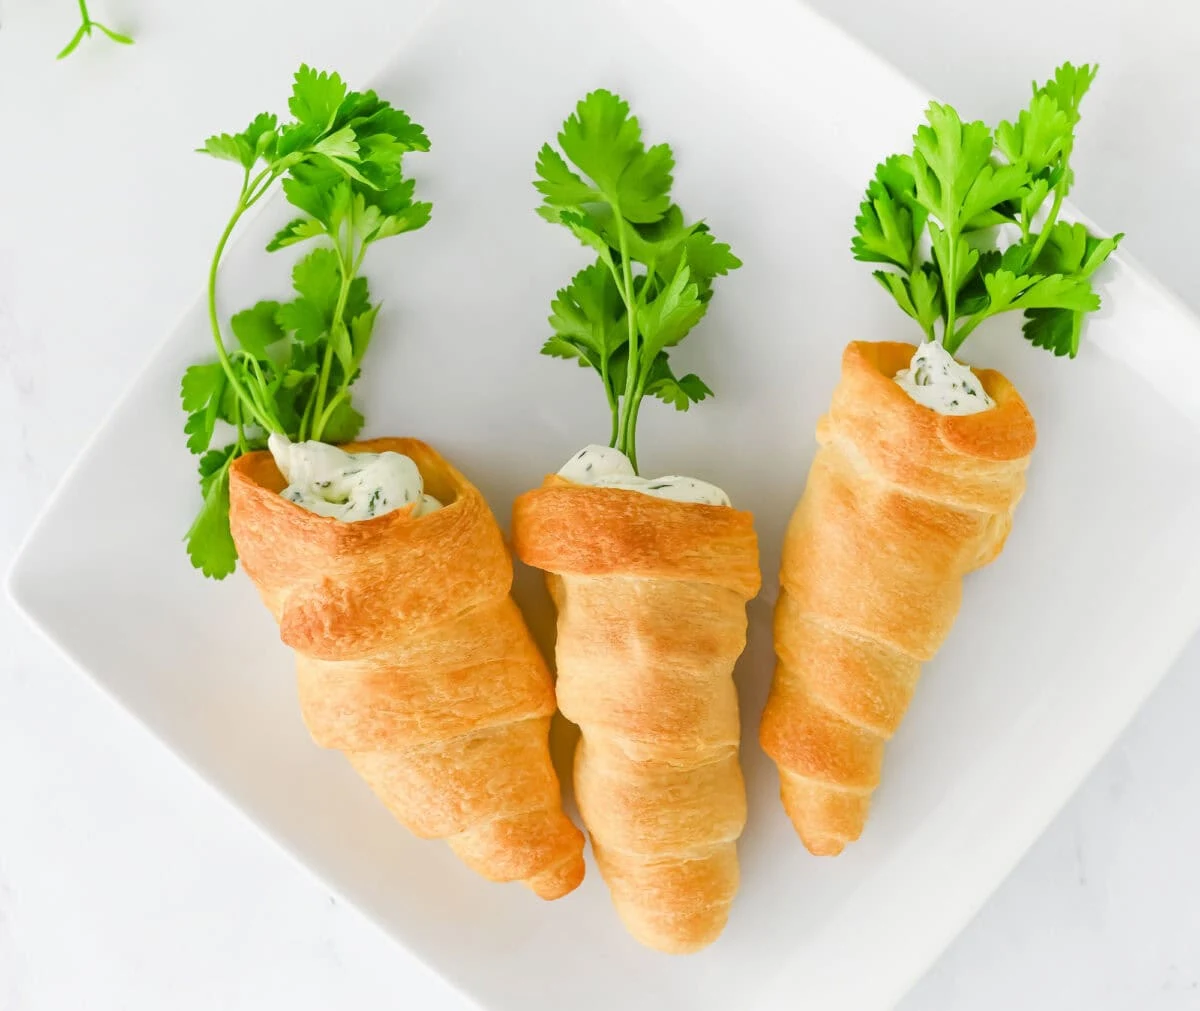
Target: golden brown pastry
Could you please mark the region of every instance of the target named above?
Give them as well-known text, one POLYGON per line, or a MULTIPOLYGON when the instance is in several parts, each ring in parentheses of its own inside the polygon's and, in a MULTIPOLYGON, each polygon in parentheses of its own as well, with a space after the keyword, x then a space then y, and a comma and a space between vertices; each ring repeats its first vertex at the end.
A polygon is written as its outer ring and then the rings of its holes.
POLYGON ((269 452, 251 453, 234 462, 230 478, 231 527, 244 568, 279 624, 282 640, 295 650, 303 718, 318 746, 340 749, 389 809, 420 838, 444 838, 464 862, 491 881, 521 881, 545 899, 560 897, 575 888, 583 878, 582 835, 562 811, 559 783, 548 752, 548 731, 555 704, 551 678, 511 597, 512 565, 495 520, 479 492, 429 446, 412 439, 379 439, 342 447, 349 452, 399 451, 415 461, 429 490, 445 507, 414 520, 411 506, 360 522, 346 522, 312 513, 280 496, 285 482, 269 452))
POLYGON ((761 745, 779 766, 783 803, 805 846, 816 855, 835 855, 862 833, 872 792, 879 783, 884 745, 898 727, 915 688, 922 663, 934 657, 958 614, 963 575, 993 560, 1000 553, 1025 486, 1025 473, 1035 441, 1035 424, 1015 388, 997 371, 976 372, 995 407, 975 414, 948 417, 916 403, 892 380, 915 353, 910 344, 853 342, 847 346, 830 410, 817 426, 818 451, 786 535, 775 624, 777 669, 760 728, 761 745))
POLYGON ((544 570, 558 611, 558 703, 563 714, 582 728, 574 772, 576 795, 601 870, 619 914, 634 937, 648 946, 673 954, 694 951, 714 941, 724 927, 738 883, 737 840, 745 823, 745 792, 738 757, 740 730, 733 667, 745 644, 745 604, 759 589, 758 552, 751 514, 726 507, 669 501, 628 490, 579 485, 552 475, 516 501, 513 523, 516 552, 527 563, 544 570))

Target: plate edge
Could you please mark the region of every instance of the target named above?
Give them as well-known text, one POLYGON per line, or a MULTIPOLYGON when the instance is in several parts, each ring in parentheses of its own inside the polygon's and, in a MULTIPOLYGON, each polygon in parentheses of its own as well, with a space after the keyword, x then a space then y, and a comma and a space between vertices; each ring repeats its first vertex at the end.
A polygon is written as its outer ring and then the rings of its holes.
MULTIPOLYGON (((17 549, 5 579, 6 590, 15 607, 57 651, 123 710, 142 726, 208 787, 240 813, 327 890, 340 895, 328 880, 302 860, 277 836, 263 827, 246 809, 231 799, 204 774, 88 672, 86 666, 56 639, 35 612, 22 585, 27 578, 32 546, 60 504, 83 462, 110 427, 126 400, 170 344, 179 324, 195 308, 193 301, 179 316, 179 320, 150 351, 146 359, 114 400, 113 404, 65 470, 17 549)), ((804 14, 838 36, 868 60, 884 68, 910 88, 925 97, 929 94, 882 56, 801 0, 784 3, 779 0, 755 0, 754 6, 764 28, 776 21, 776 27, 791 30, 791 26, 781 22, 787 7, 802 7, 804 14)), ((1146 270, 1131 255, 1118 253, 1119 261, 1129 267, 1135 279, 1149 288, 1190 324, 1200 329, 1200 319, 1182 299, 1146 270)), ((1013 858, 1012 867, 1045 830, 1046 825, 1078 789, 1078 785, 1111 748, 1120 733, 1119 729, 1102 752, 1084 762, 1079 779, 1055 806, 1049 817, 1013 858)), ((974 906, 916 975, 904 992, 935 963, 950 942, 977 913, 1011 872, 1012 866, 986 890, 978 904, 974 906)), ((419 957, 368 911, 348 900, 367 919, 381 929, 386 936, 403 947, 421 964, 464 998, 482 1008, 475 997, 419 957)), ((706 18, 717 8, 705 0, 685 5, 679 0, 660 0, 664 5, 695 14, 697 6, 704 6, 706 18)), ((1149 687, 1141 702, 1130 711, 1122 727, 1127 726, 1170 668, 1170 661, 1149 687)), ((386 59, 389 63, 410 44, 411 36, 397 44, 386 59)), ((433 0, 427 6, 426 17, 444 4, 444 0, 433 0)), ((1193 629, 1171 656, 1175 659, 1186 645, 1193 629)), ((380 68, 376 67, 367 79, 377 76, 380 68)), ((258 214, 271 204, 268 200, 258 214)))

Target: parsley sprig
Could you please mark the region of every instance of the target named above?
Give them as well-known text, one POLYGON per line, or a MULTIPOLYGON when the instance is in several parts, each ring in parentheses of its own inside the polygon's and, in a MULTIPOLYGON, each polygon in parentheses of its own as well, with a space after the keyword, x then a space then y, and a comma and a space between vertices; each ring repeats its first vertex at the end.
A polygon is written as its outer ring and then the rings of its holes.
POLYGON ((994 132, 981 121, 963 122, 952 107, 933 102, 926 112, 927 123, 917 128, 912 154, 894 155, 878 166, 861 206, 851 247, 856 260, 887 264, 873 275, 931 340, 938 339, 952 354, 985 319, 1014 309, 1024 312, 1023 334, 1029 341, 1058 355, 1077 355, 1084 317, 1101 305, 1089 279, 1124 237, 1096 238, 1081 224, 1061 220, 1058 214, 1075 178, 1070 163, 1081 101, 1095 77, 1096 66, 1064 64, 1040 88, 1035 82, 1031 101, 1014 122, 1002 121, 994 132), (1006 230, 1020 236, 1001 248, 997 236, 1006 230))
POLYGON ((90 37, 94 29, 98 30, 114 42, 123 45, 134 45, 134 39, 128 35, 117 32, 101 23, 92 19, 87 6, 87 0, 78 0, 81 22, 80 26, 67 44, 57 55, 57 59, 61 60, 72 54, 78 47, 85 37, 90 37))
POLYGON ((402 155, 430 148, 423 128, 372 92, 351 92, 338 75, 300 67, 288 106, 295 120, 281 124, 273 114, 261 113, 241 133, 210 136, 199 151, 237 164, 243 170, 240 192, 216 247, 209 270, 207 308, 217 361, 188 367, 180 386, 188 448, 198 456, 203 505, 186 538, 192 563, 210 577, 222 578, 234 570, 237 556, 228 524, 228 469, 239 455, 265 446, 268 434, 281 433, 294 440, 350 441, 358 434, 365 419, 352 404, 351 391, 372 338, 380 304, 371 301, 367 279, 359 274, 368 248, 382 239, 422 227, 429 219, 432 205, 414 201, 414 181, 402 175, 402 155), (288 301, 264 300, 233 315, 229 322, 235 342, 228 348, 216 302, 219 268, 229 240, 243 216, 278 185, 299 213, 272 238, 267 251, 312 241, 318 244, 293 266, 293 297, 288 301), (232 426, 234 440, 222 448, 211 448, 219 421, 232 426))
POLYGON ((648 393, 683 411, 713 393, 695 373, 676 377, 669 364, 668 349, 678 344, 705 315, 715 279, 742 265, 727 244, 716 241, 703 221, 686 225, 682 211, 670 199, 674 161, 669 145, 644 146, 637 118, 630 115, 627 103, 609 91, 596 89, 579 102, 557 137, 561 152, 548 143, 539 152, 535 185, 543 198, 538 214, 565 227, 598 256, 594 263, 580 271, 552 302, 549 322, 553 330, 541 353, 578 362, 597 371, 602 379, 611 415, 610 444, 625 453, 637 469, 636 428, 641 401, 648 393))

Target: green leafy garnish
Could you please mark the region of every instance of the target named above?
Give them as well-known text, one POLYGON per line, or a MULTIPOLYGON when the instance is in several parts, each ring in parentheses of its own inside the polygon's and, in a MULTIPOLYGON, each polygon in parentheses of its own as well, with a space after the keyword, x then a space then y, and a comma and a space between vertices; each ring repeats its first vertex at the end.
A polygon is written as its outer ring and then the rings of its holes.
POLYGON ((1056 70, 1054 78, 1040 87, 1034 82, 1032 100, 1013 122, 1001 122, 995 131, 978 121, 964 123, 952 107, 933 102, 926 112, 927 123, 917 128, 912 154, 894 155, 878 166, 856 218, 852 249, 855 259, 885 265, 873 274, 930 340, 939 339, 952 354, 985 319, 1012 310, 1023 311, 1025 338, 1057 355, 1077 355, 1084 316, 1101 305, 1089 279, 1124 237, 1096 238, 1082 225, 1059 220, 1059 212, 1074 180, 1070 162, 1081 100, 1095 77, 1096 66, 1064 64, 1056 70), (991 231, 1013 232, 1013 240, 1002 246, 991 231))
POLYGON ((612 420, 609 444, 623 451, 637 469, 636 428, 641 401, 648 394, 684 411, 713 393, 694 373, 676 378, 669 364, 668 349, 678 344, 705 315, 715 279, 742 265, 726 244, 717 242, 703 222, 688 224, 670 197, 674 159, 669 145, 643 146, 640 125, 623 100, 606 90, 595 90, 579 102, 557 137, 561 152, 547 143, 538 154, 535 185, 544 200, 537 213, 569 229, 598 258, 555 295, 549 319, 553 334, 542 347, 542 354, 571 360, 597 371, 603 382, 612 420))
POLYGON ((78 4, 82 23, 66 46, 57 55, 57 59, 64 59, 76 50, 85 37, 89 37, 95 28, 114 42, 123 45, 131 45, 135 42, 132 37, 115 31, 90 17, 86 0, 78 0, 78 4))
POLYGON ((293 440, 352 441, 365 421, 351 401, 351 391, 372 338, 380 304, 372 303, 367 280, 359 274, 367 249, 382 239, 422 227, 430 218, 431 204, 414 202, 414 181, 402 176, 402 155, 430 148, 423 128, 372 92, 350 92, 340 77, 302 66, 296 74, 289 108, 295 120, 281 124, 273 114, 261 113, 239 134, 219 134, 207 139, 200 151, 237 164, 243 173, 240 193, 213 255, 208 279, 208 314, 218 360, 189 367, 182 378, 181 394, 188 448, 199 457, 203 505, 185 540, 193 564, 211 577, 222 578, 236 567, 236 551, 229 529, 228 469, 238 455, 265 447, 268 434, 284 434, 293 440), (215 300, 219 267, 230 236, 245 213, 278 184, 299 213, 267 245, 268 252, 316 239, 317 245, 293 266, 291 298, 261 301, 231 316, 232 346, 227 346, 215 300), (235 440, 221 449, 211 449, 219 421, 233 427, 235 440))

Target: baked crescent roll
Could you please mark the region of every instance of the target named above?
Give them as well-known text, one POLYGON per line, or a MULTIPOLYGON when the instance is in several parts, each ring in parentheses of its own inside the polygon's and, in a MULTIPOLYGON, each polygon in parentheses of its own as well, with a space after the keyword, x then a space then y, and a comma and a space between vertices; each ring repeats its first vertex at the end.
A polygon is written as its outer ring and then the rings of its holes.
POLYGON ((949 417, 914 402, 892 379, 909 364, 915 349, 910 344, 853 342, 846 349, 829 413, 817 425, 818 447, 804 494, 787 528, 775 620, 776 672, 760 728, 761 745, 779 766, 783 804, 805 846, 816 855, 835 855, 863 831, 871 794, 879 783, 884 745, 898 727, 916 686, 921 664, 934 657, 956 618, 965 574, 993 560, 1001 551, 1025 486, 1025 473, 1035 442, 1035 424, 1018 392, 1001 373, 983 370, 976 373, 996 406, 976 414, 949 417))
POLYGON ((738 758, 740 730, 733 667, 745 644, 747 603, 761 585, 752 515, 727 507, 669 501, 628 490, 580 485, 549 475, 542 486, 519 497, 514 508, 514 546, 522 561, 544 570, 558 611, 557 686, 559 710, 582 729, 574 766, 575 793, 602 874, 625 926, 643 944, 670 953, 694 952, 715 940, 725 925, 738 882, 736 844, 746 818, 744 785, 738 758))
POLYGON ((563 812, 559 784, 548 750, 548 732, 555 704, 551 677, 510 595, 512 564, 494 517, 477 489, 429 446, 412 439, 382 439, 342 446, 347 452, 399 452, 416 462, 427 488, 445 507, 416 519, 409 507, 356 523, 316 515, 279 495, 286 484, 269 452, 256 452, 235 460, 230 473, 230 525, 243 567, 279 624, 282 640, 295 650, 302 716, 317 745, 342 751, 379 798, 416 836, 445 839, 463 861, 489 880, 523 882, 544 899, 557 898, 573 890, 583 878, 582 834, 563 812))

